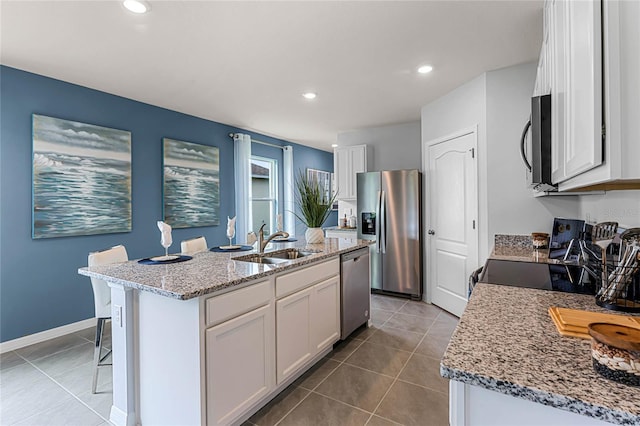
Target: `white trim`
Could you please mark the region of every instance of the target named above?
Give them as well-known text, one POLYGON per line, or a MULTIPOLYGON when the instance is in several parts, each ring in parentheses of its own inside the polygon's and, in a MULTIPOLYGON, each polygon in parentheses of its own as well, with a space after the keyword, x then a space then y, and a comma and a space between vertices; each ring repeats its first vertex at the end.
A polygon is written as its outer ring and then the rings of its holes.
MULTIPOLYGON (((423 141, 423 147, 425 146, 429 147, 429 146, 437 144, 461 137, 473 133, 478 133, 478 125, 476 125, 458 130, 448 135, 427 141, 423 141)), ((423 151, 423 154, 426 154, 426 151, 423 151)))
POLYGON ((69 334, 92 327, 96 325, 96 317, 87 319, 47 330, 15 339, 0 343, 0 353, 4 353, 25 347, 33 344, 38 343, 54 338, 69 334))

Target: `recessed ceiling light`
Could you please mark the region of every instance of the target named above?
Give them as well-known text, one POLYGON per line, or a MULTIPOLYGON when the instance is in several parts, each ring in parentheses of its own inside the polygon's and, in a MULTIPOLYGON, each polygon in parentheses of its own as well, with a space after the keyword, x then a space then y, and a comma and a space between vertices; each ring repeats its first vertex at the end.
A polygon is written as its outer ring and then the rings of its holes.
POLYGON ((150 5, 146 1, 138 0, 124 0, 123 5, 130 11, 134 13, 141 14, 148 12, 150 9, 150 5))
POLYGON ((316 93, 312 92, 307 92, 302 94, 303 97, 309 100, 315 99, 317 95, 316 93))
POLYGON ((426 74, 431 72, 433 69, 433 67, 429 65, 425 65, 421 66, 417 69, 418 73, 422 74, 426 74))
POLYGON ((330 146, 334 148, 338 147, 338 144, 335 144, 335 143, 330 146))

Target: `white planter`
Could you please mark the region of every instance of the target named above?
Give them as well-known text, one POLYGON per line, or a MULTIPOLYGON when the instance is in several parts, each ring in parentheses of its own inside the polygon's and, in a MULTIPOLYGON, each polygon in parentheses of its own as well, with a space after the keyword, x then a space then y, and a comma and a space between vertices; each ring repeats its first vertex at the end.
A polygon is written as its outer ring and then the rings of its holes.
POLYGON ((323 228, 308 228, 305 232, 305 239, 308 244, 312 244, 323 243, 324 241, 324 233, 322 229, 323 228))

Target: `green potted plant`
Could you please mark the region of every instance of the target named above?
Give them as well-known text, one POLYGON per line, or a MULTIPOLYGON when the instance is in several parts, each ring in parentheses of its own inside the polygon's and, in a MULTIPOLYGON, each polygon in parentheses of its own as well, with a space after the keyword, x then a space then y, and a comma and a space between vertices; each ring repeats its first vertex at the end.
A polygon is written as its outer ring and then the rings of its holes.
POLYGON ((327 194, 324 189, 317 180, 309 178, 304 171, 299 171, 295 181, 295 200, 299 211, 293 214, 308 228, 305 232, 305 240, 311 244, 324 242, 324 233, 321 227, 328 217, 337 194, 327 194))

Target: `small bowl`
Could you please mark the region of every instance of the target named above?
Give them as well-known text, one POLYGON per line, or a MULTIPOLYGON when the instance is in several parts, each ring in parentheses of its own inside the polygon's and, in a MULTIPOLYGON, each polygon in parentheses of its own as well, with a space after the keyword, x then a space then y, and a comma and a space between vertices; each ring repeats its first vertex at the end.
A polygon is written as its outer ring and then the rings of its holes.
POLYGON ((593 366, 596 372, 608 379, 631 386, 640 386, 640 329, 615 324, 603 323, 593 323, 588 325, 588 331, 592 338, 591 343, 593 366))

